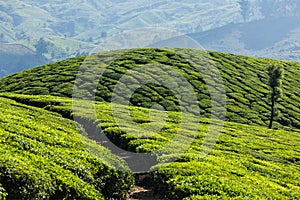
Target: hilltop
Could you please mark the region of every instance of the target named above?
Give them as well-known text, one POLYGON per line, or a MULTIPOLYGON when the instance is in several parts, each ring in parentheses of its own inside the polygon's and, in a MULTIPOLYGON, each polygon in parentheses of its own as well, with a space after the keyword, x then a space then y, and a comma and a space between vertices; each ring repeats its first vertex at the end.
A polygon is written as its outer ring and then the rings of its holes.
POLYGON ((54 197, 93 199, 126 199, 134 183, 147 186, 162 199, 238 199, 245 198, 256 199, 298 199, 300 192, 299 114, 300 94, 297 82, 300 76, 300 63, 247 57, 224 53, 188 49, 150 48, 112 51, 74 58, 30 69, 0 79, 0 102, 1 106, 0 129, 0 150, 3 155, 0 160, 0 197, 12 198, 19 196, 50 199, 54 197), (278 108, 281 113, 275 124, 275 130, 267 129, 270 108, 267 67, 273 63, 283 66, 285 75, 283 82, 284 94, 279 103, 278 108), (128 169, 140 163, 132 163, 130 152, 141 153, 148 153, 159 163, 141 176, 137 172, 135 181, 128 169), (189 82, 197 98, 198 111, 187 93, 183 93, 183 97, 179 99, 175 89, 185 87, 184 81, 180 77, 189 82), (128 102, 123 101, 129 89, 115 90, 122 79, 130 87, 139 89, 134 91, 128 102), (142 79, 146 79, 142 75, 173 84, 169 88, 155 83, 140 85, 142 79), (222 115, 226 107, 226 123, 211 119, 222 115), (108 139, 128 153, 117 151, 109 145, 108 139), (220 131, 216 139, 216 133, 208 130, 220 131), (103 71, 101 78, 97 74, 103 71), (157 69, 168 69, 161 72, 157 69), (146 180, 138 180, 144 176, 146 180), (167 162, 176 159, 173 163, 167 162), (226 100, 224 104, 222 97, 226 100))
MULTIPOLYGON (((221 51, 225 50, 231 53, 241 53, 253 56, 271 56, 278 59, 284 59, 299 60, 299 25, 294 24, 291 30, 290 22, 282 22, 281 18, 289 18, 293 23, 299 21, 299 2, 292 0, 280 1, 282 0, 266 1, 230 0, 222 2, 215 0, 207 2, 195 0, 183 1, 172 1, 166 0, 162 1, 130 0, 125 1, 105 0, 100 2, 92 0, 41 1, 23 0, 0 1, 0 43, 12 45, 23 45, 35 52, 35 46, 41 37, 49 42, 48 51, 44 53, 43 58, 36 64, 43 64, 53 61, 61 60, 71 57, 86 54, 115 34, 121 33, 128 30, 133 31, 146 28, 156 29, 165 28, 167 32, 173 31, 183 34, 189 34, 209 50, 221 51), (264 35, 275 37, 282 32, 288 32, 280 40, 270 44, 262 51, 253 51, 242 44, 258 44, 270 40, 264 35), (251 26, 251 37, 243 30, 251 26), (221 31, 224 31, 221 38, 214 35, 219 35, 221 31), (275 23, 263 23, 271 20, 275 23), (272 31, 274 28, 280 31, 272 31)), ((14 62, 15 56, 20 56, 14 53, 11 58, 1 59, 1 63, 9 61, 9 65, 0 65, 0 71, 5 70, 8 75, 27 68, 37 66, 32 61, 30 55, 22 60, 24 66, 14 62)))
MULTIPOLYGON (((270 107, 269 97, 270 93, 267 83, 268 79, 267 72, 267 67, 272 63, 276 63, 284 66, 285 76, 283 83, 284 94, 278 105, 278 109, 281 113, 280 117, 276 120, 278 126, 300 127, 300 112, 299 108, 300 100, 298 82, 300 64, 295 62, 290 62, 278 61, 267 59, 260 59, 223 53, 185 49, 136 49, 127 51, 115 51, 99 54, 89 57, 79 57, 70 59, 31 69, 0 79, 0 92, 10 92, 33 95, 38 94, 72 97, 75 82, 80 66, 82 70, 91 71, 87 73, 82 72, 86 77, 80 77, 78 84, 82 84, 85 86, 79 86, 88 97, 93 97, 93 90, 88 88, 93 87, 94 81, 99 82, 95 95, 96 100, 101 101, 110 101, 115 85, 120 77, 136 67, 149 64, 160 64, 168 66, 177 71, 181 74, 190 82, 196 93, 201 111, 201 115, 205 117, 210 117, 211 107, 211 93, 215 91, 209 91, 209 84, 214 87, 218 84, 223 87, 226 94, 227 120, 240 123, 264 126, 268 123, 270 107), (221 80, 215 80, 208 76, 207 73, 213 73, 204 70, 214 67, 219 71, 221 80), (93 80, 96 78, 92 74, 97 72, 97 65, 102 65, 105 70, 100 80, 93 80), (91 65, 86 62, 94 62, 95 66, 91 65)), ((160 103, 166 110, 178 111, 181 109, 180 102, 166 87, 156 86, 150 84, 142 87, 135 92, 130 101, 130 105, 140 106, 149 108, 155 103, 160 103)), ((222 110, 223 105, 218 105, 222 110)))

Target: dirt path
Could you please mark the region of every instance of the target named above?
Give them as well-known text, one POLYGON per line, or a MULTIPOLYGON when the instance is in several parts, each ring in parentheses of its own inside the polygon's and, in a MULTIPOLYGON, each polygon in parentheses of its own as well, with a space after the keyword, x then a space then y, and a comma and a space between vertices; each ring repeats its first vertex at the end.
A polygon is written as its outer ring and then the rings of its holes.
POLYGON ((156 197, 153 192, 151 188, 146 188, 138 186, 135 186, 134 190, 130 195, 129 200, 158 200, 160 199, 156 197))
POLYGON ((152 187, 153 189, 153 184, 148 174, 144 173, 145 174, 135 174, 135 179, 136 185, 134 188, 133 193, 132 191, 129 197, 129 200, 159 200, 159 199, 154 193, 152 187))
MULTIPOLYGON (((157 162, 156 157, 147 157, 149 158, 142 157, 138 161, 139 157, 134 159, 134 160, 130 158, 130 154, 126 151, 121 149, 115 145, 108 139, 106 135, 99 133, 101 132, 91 121, 78 117, 77 116, 76 121, 84 126, 83 127, 87 133, 89 138, 96 141, 100 145, 109 149, 114 154, 125 160, 129 166, 133 171, 136 169, 144 171, 148 171, 153 164, 157 162), (147 160, 147 162, 144 161, 147 160)), ((159 200, 159 198, 154 194, 153 189, 153 185, 152 181, 147 172, 135 172, 135 179, 136 185, 133 190, 130 194, 128 200, 159 200)))

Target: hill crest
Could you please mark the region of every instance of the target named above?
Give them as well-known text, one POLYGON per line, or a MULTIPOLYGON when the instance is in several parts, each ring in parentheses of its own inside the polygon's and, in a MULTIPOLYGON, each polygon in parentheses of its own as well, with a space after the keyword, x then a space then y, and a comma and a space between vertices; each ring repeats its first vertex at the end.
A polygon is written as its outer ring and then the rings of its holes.
MULTIPOLYGON (((199 102, 201 115, 206 116, 210 116, 211 108, 211 101, 210 92, 208 89, 209 84, 217 84, 216 79, 211 83, 203 78, 205 74, 197 72, 197 68, 207 69, 207 64, 212 62, 221 75, 227 98, 226 100, 227 120, 241 123, 261 125, 265 126, 268 121, 269 116, 270 104, 268 98, 270 90, 267 84, 268 79, 267 68, 270 64, 275 62, 283 66, 285 73, 285 78, 283 82, 284 95, 278 105, 278 109, 281 111, 282 115, 276 120, 278 125, 290 126, 300 128, 299 106, 300 102, 298 83, 298 77, 300 77, 299 63, 293 62, 276 61, 269 59, 260 59, 223 53, 185 49, 165 49, 149 48, 147 49, 136 49, 125 51, 113 51, 104 53, 96 54, 90 57, 78 57, 28 70, 0 79, 0 92, 11 92, 27 94, 49 94, 53 95, 71 97, 73 93, 75 81, 87 96, 93 97, 93 93, 97 101, 106 101, 110 102, 115 85, 123 75, 137 67, 153 63, 167 66, 183 75, 188 82, 193 86, 199 102), (104 66, 104 71, 97 87, 96 91, 89 91, 89 87, 93 84, 93 78, 92 73, 99 71, 98 65, 104 66), (86 60, 97 64, 86 68, 90 72, 85 75, 91 81, 76 80, 80 67, 84 67, 86 60), (189 62, 188 57, 194 57, 193 62, 189 62), (110 61, 109 66, 105 65, 105 60, 110 61), (202 60, 203 56, 208 57, 208 60, 202 60)), ((140 106, 149 108, 155 103, 159 103, 167 110, 179 111, 181 109, 179 100, 165 87, 146 85, 135 91, 130 100, 130 105, 140 106)), ((221 110, 223 105, 219 105, 221 110)))

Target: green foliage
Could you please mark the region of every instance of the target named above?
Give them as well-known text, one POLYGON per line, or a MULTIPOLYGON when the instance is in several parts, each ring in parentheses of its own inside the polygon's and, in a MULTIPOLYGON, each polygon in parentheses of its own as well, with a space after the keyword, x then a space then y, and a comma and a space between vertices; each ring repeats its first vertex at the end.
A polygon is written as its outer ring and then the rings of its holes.
POLYGON ((201 143, 201 139, 197 139, 189 150, 183 157, 183 159, 168 165, 164 165, 157 167, 158 170, 152 173, 157 193, 162 195, 163 199, 197 199, 243 199, 247 198, 252 199, 298 199, 300 192, 300 182, 299 175, 295 176, 295 174, 299 174, 299 158, 300 154, 297 150, 300 141, 298 137, 299 133, 282 131, 269 131, 268 129, 249 126, 244 126, 239 124, 227 123, 224 128, 224 132, 213 151, 206 157, 200 158, 201 149, 199 149, 201 143))
MULTIPOLYGON (((154 167, 151 176, 155 184, 155 191, 164 199, 242 199, 246 198, 255 199, 298 199, 300 192, 300 181, 299 177, 300 155, 297 150, 300 145, 299 131, 270 130, 265 128, 239 124, 230 122, 225 123, 222 133, 215 147, 210 154, 202 158, 202 146, 209 124, 209 119, 201 119, 199 124, 198 131, 194 132, 186 128, 178 133, 182 117, 186 117, 191 122, 195 120, 194 115, 184 116, 176 112, 166 112, 136 107, 129 107, 131 120, 135 122, 134 124, 129 123, 117 124, 117 121, 123 120, 123 110, 126 106, 102 102, 96 103, 96 120, 93 115, 93 110, 83 107, 72 114, 72 99, 49 96, 36 96, 11 94, 7 93, 0 96, 12 99, 25 104, 44 108, 59 113, 69 113, 91 121, 103 130, 108 137, 119 146, 130 151, 139 152, 153 152, 162 148, 173 139, 175 134, 180 135, 181 140, 171 149, 156 155, 161 163, 154 167), (191 136, 195 138, 193 142, 185 153, 179 156, 176 162, 169 164, 162 163, 166 158, 176 156, 178 151, 191 136), (162 128, 155 132, 157 126, 162 128), (111 111, 114 110, 114 117, 111 111)), ((110 179, 127 180, 125 176, 114 176, 110 174, 110 179)), ((70 167, 74 167, 74 162, 70 164, 63 163, 70 167)), ((59 141, 48 139, 55 144, 59 141)))
MULTIPOLYGON (((267 59, 257 59, 223 53, 201 51, 186 49, 136 49, 128 51, 116 51, 98 54, 96 56, 75 58, 32 69, 0 79, 0 92, 15 92, 0 94, 2 103, 1 110, 3 114, 0 125, 9 124, 3 133, 3 153, 7 152, 0 163, 5 167, 0 172, 0 177, 6 177, 5 170, 9 172, 23 190, 8 190, 2 181, 3 192, 9 195, 17 195, 12 191, 21 191, 23 195, 32 195, 36 197, 47 194, 56 196, 55 188, 63 188, 59 195, 69 198, 93 198, 97 196, 116 198, 124 197, 132 182, 129 174, 113 171, 111 163, 119 163, 108 153, 98 154, 107 150, 94 144, 91 149, 95 149, 96 154, 86 151, 87 143, 74 132, 74 128, 66 118, 79 117, 100 129, 117 145, 127 150, 137 152, 154 152, 160 162, 151 175, 156 186, 155 191, 166 199, 300 199, 299 149, 300 105, 300 90, 298 86, 300 63, 277 61, 285 70, 284 93, 277 105, 281 115, 274 123, 275 131, 262 128, 268 123, 270 106, 268 98, 269 92, 267 67, 275 61, 267 59), (225 105, 219 101, 211 101, 209 88, 220 90, 223 81, 226 93, 227 122, 222 130, 222 134, 211 154, 203 158, 202 147, 203 141, 209 127, 210 119, 200 118, 198 131, 191 130, 195 116, 174 112, 182 109, 181 103, 189 108, 189 95, 179 99, 172 90, 158 84, 146 84, 134 91, 130 99, 129 118, 124 116, 127 106, 109 103, 117 81, 132 70, 145 64, 163 64, 180 73, 192 85, 197 96, 202 117, 210 117, 213 103, 221 112, 225 105), (71 97, 76 76, 80 66, 85 75, 80 77, 76 86, 79 90, 78 97, 92 97, 92 92, 96 93, 96 100, 102 101, 95 104, 96 112, 84 103, 89 101, 82 101, 82 107, 72 111, 72 99, 64 97, 71 97), (224 80, 214 80, 214 76, 209 79, 203 79, 213 73, 212 65, 216 66, 224 80), (24 183, 38 184, 37 180, 44 180, 39 189, 28 187, 24 183), (96 73, 109 63, 100 80, 96 80, 96 73), (53 177, 63 177, 54 183, 47 176, 50 167, 53 177), (180 156, 178 161, 166 166, 163 161, 180 156), (158 104, 162 106, 168 111, 151 110, 147 109, 158 104), (179 156, 180 152, 195 137, 185 153, 179 156), (104 174, 98 183, 97 170, 104 174), (52 120, 40 120, 40 113, 52 120), (15 93, 32 94, 47 94, 46 96, 34 95, 21 95, 15 93), (158 152, 170 142, 174 145, 158 152), (70 137, 65 137, 61 131, 68 134, 75 133, 70 137), (18 171, 23 174, 24 180, 19 179, 18 171), (43 168, 41 163, 50 163, 43 168), (188 56, 199 59, 188 60, 188 56), (208 56, 208 60, 202 60, 203 56, 208 56), (29 163, 30 168, 21 167, 29 163), (175 134, 179 141, 173 141, 175 134), (64 157, 67 161, 63 162, 60 156, 64 157), (45 148, 39 146, 41 141, 45 148), (95 79, 99 84, 94 86, 95 79), (181 124, 184 128, 179 132, 181 124), (18 103, 6 99, 13 99, 18 103), (75 183, 81 184, 79 188, 75 183)), ((137 88, 140 78, 134 74, 125 80, 131 84, 118 93, 117 98, 121 100, 131 87, 137 88)), ((171 82, 169 74, 156 74, 154 69, 152 75, 159 80, 160 77, 171 82)), ((174 87, 183 87, 175 76, 174 87)), ((12 180, 7 178, 1 180, 12 180)))
MULTIPOLYGON (((80 96, 92 97, 94 92, 98 101, 111 101, 112 93, 118 80, 131 70, 145 64, 152 64, 156 65, 161 64, 170 67, 185 77, 185 78, 193 87, 197 95, 202 116, 210 117, 211 107, 211 100, 210 96, 212 91, 208 91, 208 86, 218 84, 220 80, 203 80, 207 70, 212 63, 217 67, 223 79, 225 89, 227 93, 227 120, 230 121, 265 126, 270 118, 269 110, 271 109, 268 98, 269 92, 267 68, 274 60, 264 59, 257 59, 223 53, 178 49, 136 49, 128 51, 114 51, 88 57, 80 57, 67 60, 24 71, 17 74, 0 79, 0 92, 11 92, 27 94, 48 94, 58 96, 71 97, 73 92, 74 84, 77 75, 85 73, 77 82, 80 96), (99 66, 107 67, 99 81, 96 75, 99 70, 99 66), (188 60, 189 56, 193 57, 193 64, 188 60), (208 56, 209 62, 201 57, 208 56), (197 71, 198 67, 203 70, 201 72, 197 71), (97 82, 99 82, 98 86, 94 88, 97 82), (78 72, 80 66, 81 72, 78 72)), ((125 80, 129 85, 125 87, 120 93, 115 93, 121 98, 125 97, 123 95, 129 92, 129 87, 137 87, 130 99, 131 105, 149 108, 158 103, 167 110, 174 111, 179 111, 186 108, 180 105, 188 105, 190 99, 184 97, 178 100, 173 91, 163 86, 155 84, 147 84, 139 87, 139 76, 134 75, 129 77, 125 80)), ((300 92, 297 86, 298 77, 300 76, 299 67, 299 63, 277 61, 278 65, 281 65, 285 72, 285 83, 283 87, 285 92, 277 106, 281 116, 276 119, 277 126, 285 126, 300 127, 300 111, 299 107, 300 99, 300 92)), ((180 83, 174 76, 163 74, 156 74, 155 69, 152 74, 156 80, 162 78, 166 80, 171 79, 169 82, 180 83)), ((174 88, 179 88, 181 85, 174 85, 174 88)), ((221 109, 224 105, 219 105, 221 109)), ((189 110, 193 112, 194 108, 189 110)))
POLYGON ((1 184, 0 185, 0 199, 5 199, 7 195, 7 193, 6 193, 4 188, 3 188, 1 184))
POLYGON ((269 81, 269 85, 271 89, 271 114, 270 119, 269 128, 272 128, 273 121, 276 114, 277 116, 279 115, 275 113, 275 108, 276 108, 275 104, 282 95, 281 87, 282 83, 283 73, 282 67, 280 66, 271 65, 268 69, 269 81))
MULTIPOLYGON (((269 86, 272 88, 280 87, 282 85, 283 71, 281 66, 278 66, 272 65, 268 68, 269 82, 269 86)), ((279 95, 278 93, 277 96, 279 95)))
MULTIPOLYGON (((133 179, 132 175, 115 169, 116 164, 125 170, 127 170, 126 166, 106 149, 98 145, 92 141, 79 134, 75 128, 73 121, 61 117, 61 115, 38 108, 32 107, 4 98, 0 98, 0 108, 1 112, 0 121, 0 151, 1 155, 0 160, 0 197, 7 195, 7 199, 99 199, 110 198, 125 199, 127 193, 130 189, 133 183, 133 179)), ((39 107, 46 106, 49 102, 53 105, 58 104, 59 99, 54 99, 50 100, 44 97, 45 102, 32 96, 32 100, 35 99, 39 107)), ((29 98, 27 102, 23 96, 23 103, 30 102, 29 98)))

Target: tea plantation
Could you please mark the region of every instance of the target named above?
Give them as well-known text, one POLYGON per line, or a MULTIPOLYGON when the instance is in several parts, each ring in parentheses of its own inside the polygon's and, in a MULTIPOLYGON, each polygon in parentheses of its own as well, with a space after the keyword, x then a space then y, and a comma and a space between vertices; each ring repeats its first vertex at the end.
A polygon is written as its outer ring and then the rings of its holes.
POLYGON ((150 153, 157 158, 158 164, 152 167, 148 175, 153 183, 153 190, 163 199, 300 199, 300 91, 299 87, 300 71, 300 63, 251 58, 223 53, 183 49, 170 49, 141 49, 114 51, 70 59, 31 69, 0 79, 0 149, 1 153, 0 164, 0 199, 126 199, 130 190, 134 184, 133 176, 123 159, 114 155, 106 148, 87 138, 90 134, 87 129, 97 130, 98 135, 104 134, 115 144, 125 150, 138 153, 150 153), (267 69, 272 63, 284 67, 283 95, 277 103, 277 108, 280 113, 273 129, 267 129, 270 112, 270 106, 267 69), (184 93, 180 98, 172 89, 186 87, 182 77, 193 87, 200 110, 195 109, 195 105, 190 104, 191 98, 184 93), (216 126, 221 135, 214 141, 211 137, 216 132, 209 132, 210 128, 216 126), (143 79, 158 79, 157 83, 143 84, 143 79), (121 90, 114 90, 121 85, 122 76, 128 85, 127 89, 123 85, 121 90), (126 103, 126 93, 130 93, 130 88, 137 88, 126 103), (211 118, 222 118, 222 113, 226 113, 226 123, 211 118), (174 85, 170 88, 158 84, 165 81, 174 85), (73 118, 86 122, 89 126, 72 121, 73 118), (174 158, 176 162, 167 162, 174 158))
MULTIPOLYGON (((149 65, 162 65, 182 75, 192 86, 196 94, 200 107, 200 115, 209 118, 211 113, 211 95, 215 93, 226 93, 227 120, 240 123, 247 124, 266 126, 270 115, 270 90, 267 85, 268 81, 267 67, 271 64, 281 65, 284 69, 285 77, 283 81, 283 96, 277 107, 281 115, 276 121, 275 127, 290 126, 300 128, 300 90, 299 86, 300 68, 300 63, 278 61, 267 59, 259 59, 223 53, 203 51, 188 49, 136 49, 132 50, 114 51, 97 54, 87 57, 74 58, 31 69, 0 79, 0 92, 10 92, 26 94, 39 94, 71 97, 74 89, 74 82, 83 93, 77 94, 90 98, 100 101, 110 101, 116 84, 122 76, 138 67, 149 65)), ((162 105, 166 110, 177 111, 190 108, 189 112, 193 112, 194 108, 187 106, 180 106, 190 104, 188 99, 178 99, 172 90, 160 85, 146 84, 137 89, 131 97, 129 104, 149 108, 155 103, 162 105)), ((141 82, 135 75, 127 77, 131 87, 136 87, 141 82)), ((166 81, 174 83, 180 82, 169 74, 159 74, 153 78, 166 77, 166 81)), ((223 102, 217 102, 220 110, 225 106, 223 102)), ((174 88, 180 88, 180 85, 175 85, 174 88)), ((155 71, 150 74, 155 76, 155 71)))
POLYGON ((66 119, 55 113, 18 103, 12 100, 5 98, 0 98, 0 108, 1 112, 0 119, 0 149, 1 153, 0 162, 0 199, 4 199, 5 195, 7 199, 101 199, 110 198, 125 199, 127 193, 131 188, 133 184, 133 178, 132 174, 118 171, 115 166, 128 170, 124 162, 117 158, 106 149, 98 145, 94 142, 79 134, 75 128, 73 121, 66 119), (86 148, 87 144, 90 148, 86 148))
MULTIPOLYGON (((155 191, 164 199, 282 199, 298 199, 300 194, 300 154, 299 150, 300 144, 300 131, 296 129, 288 131, 280 130, 272 130, 262 127, 246 125, 230 122, 225 123, 220 137, 215 146, 208 156, 202 158, 203 149, 202 145, 209 125, 209 119, 200 119, 199 125, 196 131, 185 129, 179 132, 178 128, 182 120, 181 114, 176 112, 167 112, 166 121, 163 126, 160 121, 153 121, 149 116, 149 110, 145 108, 130 107, 131 118, 137 123, 133 126, 118 127, 116 122, 121 113, 113 115, 112 108, 119 110, 125 106, 102 102, 96 103, 96 113, 97 119, 93 121, 93 111, 86 109, 78 110, 72 114, 72 103, 71 99, 58 97, 44 96, 18 95, 4 92, 1 96, 29 105, 34 105, 67 116, 76 115, 94 122, 95 126, 99 126, 107 136, 119 146, 130 151, 139 152, 154 152, 157 156, 160 163, 154 166, 150 175, 154 183, 155 191), (174 143, 174 149, 162 152, 156 151, 172 140, 175 134, 180 135, 181 140, 179 144, 174 143), (182 154, 178 155, 178 151, 191 136, 194 138, 187 151, 182 154), (141 134, 140 129, 146 126, 156 127, 164 127, 155 135, 152 129, 146 129, 141 134), (177 161, 170 164, 164 162, 168 157, 178 156, 177 161)), ((160 117, 164 111, 151 111, 151 117, 160 117)), ((194 115, 186 116, 190 122, 195 121, 194 115)))

